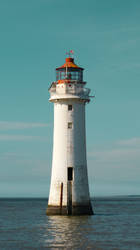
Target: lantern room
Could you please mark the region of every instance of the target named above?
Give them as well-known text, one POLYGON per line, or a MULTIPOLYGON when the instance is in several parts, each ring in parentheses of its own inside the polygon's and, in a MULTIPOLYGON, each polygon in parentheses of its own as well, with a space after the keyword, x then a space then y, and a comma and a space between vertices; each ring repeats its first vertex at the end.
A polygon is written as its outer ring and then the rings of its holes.
POLYGON ((58 83, 62 83, 66 82, 75 81, 82 82, 83 80, 83 68, 77 66, 74 62, 74 58, 69 57, 65 59, 66 61, 64 62, 66 63, 61 66, 62 67, 56 68, 56 81, 58 81, 58 83))

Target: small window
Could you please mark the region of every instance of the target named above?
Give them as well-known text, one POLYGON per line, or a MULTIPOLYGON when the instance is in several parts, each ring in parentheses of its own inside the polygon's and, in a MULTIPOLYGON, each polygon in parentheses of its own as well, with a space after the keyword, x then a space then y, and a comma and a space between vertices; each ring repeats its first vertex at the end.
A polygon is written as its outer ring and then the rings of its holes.
POLYGON ((68 129, 71 129, 72 127, 72 122, 69 122, 68 125, 68 129))
POLYGON ((73 179, 73 168, 72 167, 68 167, 68 181, 72 181, 73 179))
POLYGON ((72 109, 72 105, 68 105, 68 111, 71 111, 72 109))

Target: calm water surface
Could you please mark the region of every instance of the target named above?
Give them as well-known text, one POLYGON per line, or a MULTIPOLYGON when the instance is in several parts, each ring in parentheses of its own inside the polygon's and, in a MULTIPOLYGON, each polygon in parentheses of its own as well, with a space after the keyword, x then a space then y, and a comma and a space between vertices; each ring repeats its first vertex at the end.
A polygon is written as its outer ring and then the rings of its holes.
POLYGON ((95 214, 94 216, 46 216, 45 212, 47 204, 47 199, 0 199, 0 250, 11 249, 9 250, 24 249, 73 249, 106 249, 104 250, 113 249, 133 249, 131 250, 140 249, 140 197, 123 197, 121 198, 97 198, 92 201, 95 214))

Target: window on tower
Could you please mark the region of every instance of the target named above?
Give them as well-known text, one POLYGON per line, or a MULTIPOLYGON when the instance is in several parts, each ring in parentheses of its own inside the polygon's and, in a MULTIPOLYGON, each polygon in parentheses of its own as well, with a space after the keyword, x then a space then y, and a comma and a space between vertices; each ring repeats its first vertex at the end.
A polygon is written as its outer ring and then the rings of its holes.
POLYGON ((68 129, 72 129, 72 122, 68 122, 68 129))
POLYGON ((72 109, 72 105, 68 105, 68 111, 71 111, 72 109))

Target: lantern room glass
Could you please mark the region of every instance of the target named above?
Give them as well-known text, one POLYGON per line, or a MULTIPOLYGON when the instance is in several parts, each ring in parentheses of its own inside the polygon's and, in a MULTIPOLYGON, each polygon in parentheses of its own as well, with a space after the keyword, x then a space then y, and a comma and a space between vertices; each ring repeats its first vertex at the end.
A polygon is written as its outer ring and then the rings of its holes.
POLYGON ((80 81, 80 83, 83 79, 83 73, 81 69, 75 70, 68 69, 64 68, 64 69, 57 70, 56 73, 56 81, 61 80, 65 80, 63 79, 69 80, 73 80, 80 81))

